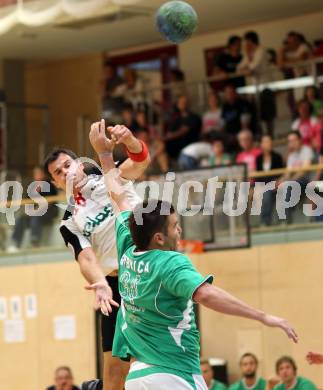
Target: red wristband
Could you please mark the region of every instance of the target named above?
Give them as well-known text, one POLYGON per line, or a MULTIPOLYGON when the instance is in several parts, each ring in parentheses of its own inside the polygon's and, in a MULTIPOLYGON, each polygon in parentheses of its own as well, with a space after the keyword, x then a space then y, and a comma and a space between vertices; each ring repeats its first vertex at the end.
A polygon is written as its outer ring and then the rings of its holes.
POLYGON ((149 151, 147 146, 143 141, 139 140, 142 146, 142 151, 139 153, 134 153, 130 152, 127 148, 127 154, 130 159, 135 162, 141 162, 145 161, 148 155, 149 151))

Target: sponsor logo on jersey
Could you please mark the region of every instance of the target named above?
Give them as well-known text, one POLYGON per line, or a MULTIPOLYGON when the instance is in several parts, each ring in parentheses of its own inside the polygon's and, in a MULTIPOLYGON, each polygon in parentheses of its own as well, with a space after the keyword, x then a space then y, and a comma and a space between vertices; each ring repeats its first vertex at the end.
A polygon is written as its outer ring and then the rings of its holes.
POLYGON ((106 219, 113 216, 114 215, 112 207, 112 205, 110 204, 105 207, 104 207, 103 211, 98 214, 94 217, 93 218, 89 217, 86 217, 86 222, 83 229, 83 235, 86 237, 90 237, 91 235, 97 227, 101 225, 106 219))

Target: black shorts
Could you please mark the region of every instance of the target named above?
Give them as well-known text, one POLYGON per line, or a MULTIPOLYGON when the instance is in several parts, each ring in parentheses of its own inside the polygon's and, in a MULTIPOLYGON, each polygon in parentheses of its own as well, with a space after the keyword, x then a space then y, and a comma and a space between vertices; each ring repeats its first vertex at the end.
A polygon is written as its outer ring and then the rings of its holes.
MULTIPOLYGON (((113 340, 114 336, 117 316, 118 312, 118 308, 112 306, 112 313, 107 316, 101 314, 101 324, 102 346, 103 352, 107 352, 112 351, 113 340)), ((118 288, 118 276, 106 276, 106 279, 110 286, 112 290, 113 294, 113 298, 117 303, 121 304, 121 299, 118 288)))

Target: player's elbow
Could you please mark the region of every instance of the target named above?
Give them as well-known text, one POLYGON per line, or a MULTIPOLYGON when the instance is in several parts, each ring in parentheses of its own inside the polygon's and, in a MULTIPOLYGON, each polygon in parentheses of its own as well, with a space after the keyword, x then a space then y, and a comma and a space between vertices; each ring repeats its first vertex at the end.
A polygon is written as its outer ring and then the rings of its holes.
POLYGON ((203 304, 201 305, 206 305, 210 297, 210 294, 212 287, 210 284, 206 283, 204 283, 197 289, 193 295, 193 301, 196 303, 203 304))

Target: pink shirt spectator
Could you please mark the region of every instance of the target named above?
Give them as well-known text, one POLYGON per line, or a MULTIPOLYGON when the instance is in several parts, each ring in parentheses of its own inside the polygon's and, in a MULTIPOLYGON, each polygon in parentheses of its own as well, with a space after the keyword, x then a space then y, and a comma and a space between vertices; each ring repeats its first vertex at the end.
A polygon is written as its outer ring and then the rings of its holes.
POLYGON ((309 146, 313 147, 319 153, 321 146, 321 137, 322 125, 316 117, 312 117, 306 120, 297 119, 293 122, 292 127, 293 130, 299 131, 301 135, 303 140, 303 144, 309 146))
POLYGON ((243 163, 247 164, 248 170, 249 172, 257 170, 256 169, 256 160, 257 156, 261 154, 261 149, 257 148, 254 148, 248 151, 243 151, 239 153, 238 154, 236 160, 237 163, 243 163))

